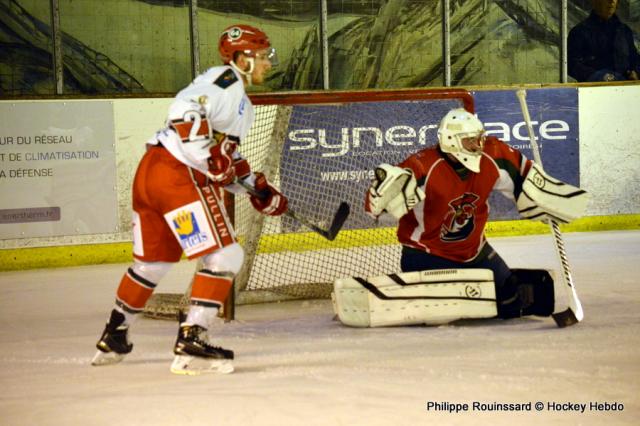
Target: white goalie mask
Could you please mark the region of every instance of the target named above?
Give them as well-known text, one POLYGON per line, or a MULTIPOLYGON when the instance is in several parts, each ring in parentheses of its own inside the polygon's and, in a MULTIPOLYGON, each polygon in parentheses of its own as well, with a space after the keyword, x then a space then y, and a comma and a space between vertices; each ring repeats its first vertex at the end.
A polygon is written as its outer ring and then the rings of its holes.
POLYGON ((473 114, 461 108, 457 108, 450 111, 445 115, 440 124, 438 131, 439 144, 442 151, 451 154, 465 167, 470 170, 477 173, 480 171, 480 163, 484 142, 484 128, 482 122, 473 114))

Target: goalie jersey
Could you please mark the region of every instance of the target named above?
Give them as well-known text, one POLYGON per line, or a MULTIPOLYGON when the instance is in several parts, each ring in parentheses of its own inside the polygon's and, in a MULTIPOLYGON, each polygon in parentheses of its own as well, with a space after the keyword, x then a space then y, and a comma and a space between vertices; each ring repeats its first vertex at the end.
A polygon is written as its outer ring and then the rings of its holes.
POLYGON ((519 152, 495 137, 487 136, 481 160, 479 173, 474 173, 464 168, 461 164, 451 161, 437 146, 425 149, 409 157, 397 166, 411 169, 427 197, 400 219, 397 234, 401 244, 458 262, 470 261, 479 253, 485 242, 484 230, 489 214, 488 197, 493 190, 497 190, 511 199, 515 200, 521 192, 524 179, 533 163, 519 152))

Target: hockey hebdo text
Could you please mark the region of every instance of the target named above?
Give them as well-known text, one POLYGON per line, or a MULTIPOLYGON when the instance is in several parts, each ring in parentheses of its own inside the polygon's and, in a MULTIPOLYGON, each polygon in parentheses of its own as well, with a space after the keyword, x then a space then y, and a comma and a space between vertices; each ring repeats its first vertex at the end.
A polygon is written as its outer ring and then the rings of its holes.
POLYGON ((456 402, 438 401, 427 401, 426 406, 426 411, 431 412, 446 412, 454 414, 468 412, 541 412, 545 411, 550 412, 572 412, 582 414, 589 412, 620 412, 624 411, 624 404, 618 402, 604 401, 576 402, 544 401, 513 403, 487 402, 476 401, 460 403, 456 402))

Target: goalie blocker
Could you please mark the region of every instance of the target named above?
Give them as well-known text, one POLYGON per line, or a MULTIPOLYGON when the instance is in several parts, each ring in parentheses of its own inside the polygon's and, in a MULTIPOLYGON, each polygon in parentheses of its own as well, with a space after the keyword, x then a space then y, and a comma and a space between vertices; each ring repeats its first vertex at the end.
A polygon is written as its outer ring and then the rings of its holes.
POLYGON ((332 296, 334 311, 343 324, 355 327, 374 327, 421 324, 439 325, 462 319, 490 318, 497 317, 506 319, 527 315, 550 316, 554 309, 554 293, 553 280, 547 270, 512 269, 512 274, 503 287, 496 289, 493 279, 493 272, 488 269, 448 269, 422 271, 379 276, 366 279, 354 277, 335 280, 332 296))
POLYGON ((582 189, 563 182, 550 176, 538 165, 534 163, 526 177, 523 183, 522 190, 517 200, 517 207, 521 215, 526 219, 546 221, 548 217, 562 223, 568 223, 582 216, 589 200, 589 195, 582 189))

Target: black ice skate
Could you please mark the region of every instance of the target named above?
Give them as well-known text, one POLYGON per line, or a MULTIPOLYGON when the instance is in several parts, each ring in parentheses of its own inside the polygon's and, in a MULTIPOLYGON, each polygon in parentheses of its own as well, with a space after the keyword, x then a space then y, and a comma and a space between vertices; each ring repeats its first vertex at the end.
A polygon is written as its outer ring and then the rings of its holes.
POLYGON ((178 374, 194 375, 212 372, 227 374, 234 371, 232 363, 234 356, 233 351, 211 345, 208 341, 207 330, 203 327, 186 323, 181 323, 174 349, 175 358, 171 366, 171 372, 178 374))
POLYGON ((128 338, 128 326, 123 325, 125 318, 123 314, 113 309, 110 319, 105 328, 96 346, 98 350, 92 360, 91 364, 95 366, 107 365, 120 362, 133 348, 133 344, 129 343, 128 338))

